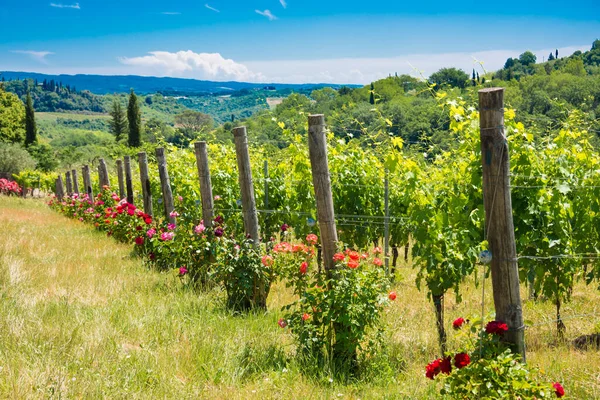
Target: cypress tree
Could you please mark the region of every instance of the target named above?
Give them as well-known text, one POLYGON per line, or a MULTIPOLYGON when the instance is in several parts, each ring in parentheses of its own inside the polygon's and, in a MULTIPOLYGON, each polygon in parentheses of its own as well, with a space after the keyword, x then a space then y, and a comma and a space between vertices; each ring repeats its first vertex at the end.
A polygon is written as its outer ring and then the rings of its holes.
POLYGON ((139 147, 141 144, 141 115, 137 98, 132 88, 129 98, 129 101, 127 111, 127 115, 129 131, 128 136, 128 145, 131 147, 139 147))
POLYGON ((474 68, 473 67, 472 74, 472 85, 475 86, 476 86, 476 72, 474 68))
POLYGON ((558 59, 559 54, 558 49, 556 49, 555 54, 555 58, 558 59))
POLYGON ((374 105, 375 104, 374 93, 374 85, 375 84, 371 83, 370 95, 370 99, 369 100, 370 104, 374 105))
POLYGON ((27 146, 37 143, 37 132, 35 118, 35 114, 32 99, 28 91, 26 101, 26 110, 25 127, 26 129, 25 146, 27 146))
POLYGON ((110 112, 111 119, 109 123, 111 132, 115 135, 115 139, 118 143, 120 141, 127 130, 127 123, 126 119, 125 114, 122 108, 119 100, 116 97, 113 102, 112 108, 110 112))
POLYGON ((552 52, 550 52, 548 59, 548 61, 551 61, 555 59, 555 58, 552 52))

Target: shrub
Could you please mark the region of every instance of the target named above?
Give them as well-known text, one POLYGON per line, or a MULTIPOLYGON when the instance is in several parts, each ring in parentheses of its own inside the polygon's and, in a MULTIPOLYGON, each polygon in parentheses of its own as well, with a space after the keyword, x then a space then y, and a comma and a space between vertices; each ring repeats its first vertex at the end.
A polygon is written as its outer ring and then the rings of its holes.
POLYGON ((378 248, 372 254, 360 253, 350 250, 335 254, 336 268, 328 274, 316 268, 313 261, 315 252, 316 235, 308 235, 305 242, 293 244, 286 242, 277 243, 273 248, 274 258, 279 274, 294 291, 298 300, 284 307, 287 312, 284 318, 279 320, 280 327, 291 329, 297 343, 297 355, 304 364, 320 371, 324 369, 330 373, 341 377, 354 375, 358 370, 361 356, 367 358, 379 347, 381 330, 380 319, 383 306, 396 297, 395 292, 388 293, 389 281, 381 267, 381 261, 377 256, 378 248))
POLYGON ((0 194, 9 195, 19 195, 22 191, 22 190, 17 183, 17 182, 6 180, 8 179, 0 178, 0 194))
POLYGON ((7 179, 20 172, 26 169, 34 169, 36 165, 35 161, 27 151, 19 144, 12 144, 0 142, 0 176, 7 179))
MULTIPOLYGON (((508 328, 507 324, 500 321, 490 321, 484 329, 479 329, 477 324, 472 325, 470 330, 466 330, 468 343, 465 349, 455 354, 448 354, 444 357, 434 360, 426 366, 426 377, 433 380, 440 374, 447 376, 440 394, 456 399, 519 399, 524 400, 545 399, 564 396, 564 388, 558 383, 550 384, 539 384, 534 378, 534 370, 528 368, 521 360, 519 354, 514 354, 502 338, 508 328)), ((465 320, 460 318, 454 322, 455 329, 460 331, 465 325, 465 320)))

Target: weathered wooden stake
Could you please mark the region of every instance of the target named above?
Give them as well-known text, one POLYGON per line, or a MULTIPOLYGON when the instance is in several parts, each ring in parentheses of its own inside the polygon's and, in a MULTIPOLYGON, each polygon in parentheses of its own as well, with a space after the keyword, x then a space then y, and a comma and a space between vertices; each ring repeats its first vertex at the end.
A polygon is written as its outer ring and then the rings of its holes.
POLYGON ((504 129, 504 113, 503 102, 504 88, 487 88, 479 91, 480 124, 480 130, 483 176, 483 194, 485 210, 485 223, 487 239, 492 256, 491 269, 494 302, 496 314, 496 320, 506 321, 510 329, 504 336, 504 340, 512 345, 515 351, 519 352, 525 361, 524 332, 524 324, 521 301, 511 200, 509 170, 509 151, 504 129))
POLYGON ((71 175, 70 171, 67 171, 65 174, 66 179, 65 179, 67 195, 70 196, 71 196, 73 192, 72 188, 71 175))
POLYGON ((239 176, 239 182, 242 199, 242 207, 245 232, 253 241, 255 245, 259 245, 259 228, 257 212, 252 177, 248 147, 247 134, 246 127, 238 127, 233 129, 239 176))
POLYGON ((203 141, 195 143, 195 153, 196 157, 199 181, 201 194, 202 212, 204 226, 208 229, 212 228, 212 223, 214 216, 214 201, 208 160, 207 147, 207 143, 203 141))
POLYGON ((156 154, 161 184, 165 217, 172 223, 176 223, 176 218, 170 215, 174 210, 174 205, 173 198, 167 166, 164 148, 156 148, 156 154))
POLYGON ((100 158, 99 163, 98 169, 99 171, 99 180, 100 190, 102 191, 105 185, 106 186, 110 187, 110 181, 107 166, 105 160, 102 158, 100 158))
POLYGON ((123 164, 122 160, 116 160, 117 174, 118 178, 119 192, 119 196, 121 199, 124 198, 126 194, 125 190, 124 173, 123 168, 123 164))
POLYGON ((151 216, 153 215, 152 196, 151 187, 148 170, 148 165, 147 154, 144 152, 140 152, 138 155, 140 175, 141 184, 142 188, 144 211, 145 213, 151 216))
POLYGON ((74 169, 70 172, 72 173, 73 187, 73 193, 78 194, 79 194, 79 185, 77 171, 78 170, 74 169))
POLYGON ((64 189, 63 184, 62 177, 59 173, 57 180, 56 178, 56 194, 58 199, 62 201, 64 196, 64 189))
POLYGON ((384 223, 384 258, 385 268, 386 274, 390 275, 389 262, 389 223, 390 219, 389 206, 389 174, 387 170, 385 171, 384 192, 384 210, 385 214, 384 223))
POLYGON ((333 258, 336 251, 338 238, 336 229, 330 176, 328 166, 327 146, 324 115, 320 114, 316 115, 309 115, 308 120, 309 126, 308 135, 309 153, 316 200, 317 212, 322 246, 325 271, 330 275, 335 266, 333 258))
MULTIPOLYGON (((269 210, 269 189, 268 185, 269 181, 269 173, 268 162, 265 158, 263 167, 264 179, 264 210, 269 210)), ((264 237, 263 239, 267 244, 271 238, 267 237, 270 233, 270 214, 267 212, 265 215, 265 219, 264 223, 265 225, 265 229, 263 233, 264 237)))
POLYGON ((126 183, 126 190, 127 202, 130 204, 134 204, 134 195, 132 179, 131 167, 131 163, 130 156, 124 156, 125 179, 126 183))
POLYGON ((87 194, 90 201, 93 201, 93 196, 94 198, 92 184, 91 180, 90 171, 89 165, 85 165, 82 167, 82 171, 85 189, 85 193, 87 194))

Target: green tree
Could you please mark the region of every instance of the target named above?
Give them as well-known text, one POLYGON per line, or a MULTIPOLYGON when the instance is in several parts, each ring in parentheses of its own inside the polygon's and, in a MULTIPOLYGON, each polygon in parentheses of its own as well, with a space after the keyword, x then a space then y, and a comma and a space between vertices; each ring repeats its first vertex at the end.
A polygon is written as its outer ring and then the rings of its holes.
POLYGON ((34 169, 36 165, 35 161, 27 151, 22 146, 22 144, 12 143, 0 143, 0 178, 11 179, 13 174, 17 174, 23 170, 28 169, 34 169))
POLYGON ((141 144, 141 132, 142 128, 141 115, 137 97, 132 89, 130 93, 128 106, 127 113, 128 125, 129 129, 128 136, 128 145, 131 147, 139 147, 141 144))
POLYGON ((537 58, 536 57, 531 51, 526 51, 519 56, 519 60, 522 65, 528 66, 536 63, 537 58))
POLYGON ((551 51, 548 57, 548 61, 556 60, 555 59, 555 58, 552 52, 551 51))
POLYGON ((25 108, 18 96, 12 93, 5 92, 0 84, 0 142, 22 143, 25 136, 25 108))
POLYGON ((115 139, 118 143, 127 131, 127 123, 125 114, 117 97, 113 102, 112 107, 110 113, 111 119, 109 123, 110 128, 111 132, 115 135, 115 139))
POLYGON ((455 68, 443 68, 438 71, 430 76, 429 81, 439 86, 448 85, 452 87, 465 88, 466 84, 469 79, 469 75, 465 71, 455 68))
POLYGON ((369 103, 373 105, 375 104, 374 93, 374 85, 372 82, 371 85, 370 94, 369 103))
POLYGON ((27 94, 25 112, 25 129, 26 133, 25 140, 25 146, 29 146, 37 143, 37 129, 35 119, 35 113, 31 96, 29 92, 27 94))

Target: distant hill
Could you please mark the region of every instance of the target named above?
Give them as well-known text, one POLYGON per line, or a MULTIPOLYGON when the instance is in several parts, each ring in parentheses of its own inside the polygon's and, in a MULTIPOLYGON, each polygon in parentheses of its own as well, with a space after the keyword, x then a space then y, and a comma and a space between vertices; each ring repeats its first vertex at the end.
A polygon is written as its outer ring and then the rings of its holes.
MULTIPOLYGON (((229 82, 221 82, 165 77, 150 77, 130 75, 124 76, 86 75, 81 74, 75 75, 51 75, 29 72, 0 71, 0 76, 7 80, 20 80, 29 78, 40 82, 53 80, 80 90, 88 90, 93 93, 98 94, 118 93, 127 92, 132 88, 139 94, 155 93, 189 95, 196 95, 220 93, 243 90, 259 89, 276 90, 286 89, 301 90, 329 87, 338 88, 343 85, 338 85, 322 83, 316 84, 292 84, 229 82)), ((351 87, 358 87, 358 85, 345 85, 351 87)))

